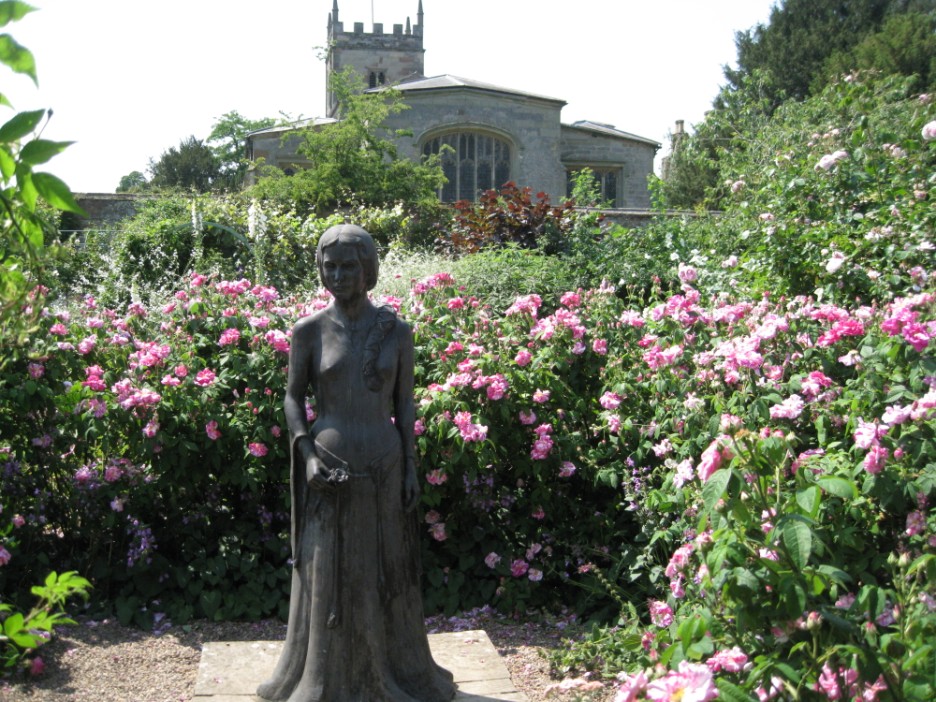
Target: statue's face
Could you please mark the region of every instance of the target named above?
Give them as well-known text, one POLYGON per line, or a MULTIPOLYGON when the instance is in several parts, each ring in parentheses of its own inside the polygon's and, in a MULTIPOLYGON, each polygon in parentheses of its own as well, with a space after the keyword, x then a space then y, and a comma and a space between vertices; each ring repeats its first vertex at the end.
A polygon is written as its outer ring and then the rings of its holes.
POLYGON ((358 250, 350 245, 340 242, 326 248, 323 255, 322 264, 325 286, 338 301, 351 300, 367 292, 364 270, 359 258, 358 250))

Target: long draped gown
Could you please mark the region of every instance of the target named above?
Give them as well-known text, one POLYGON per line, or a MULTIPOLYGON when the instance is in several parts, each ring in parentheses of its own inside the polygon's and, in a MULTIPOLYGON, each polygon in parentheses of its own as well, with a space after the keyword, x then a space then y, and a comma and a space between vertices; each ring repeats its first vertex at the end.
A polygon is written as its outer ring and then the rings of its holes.
POLYGON ((274 676, 258 688, 258 694, 268 700, 295 702, 446 702, 456 694, 451 673, 435 664, 429 649, 421 597, 418 532, 415 512, 406 513, 403 504, 403 438, 392 417, 407 390, 412 404, 412 337, 408 326, 391 314, 390 328, 374 359, 380 387, 375 390, 362 373, 366 332, 345 328, 322 311, 296 324, 292 346, 307 344, 310 350, 290 359, 290 374, 306 375, 319 413, 308 432, 290 425, 292 449, 293 568, 287 636, 274 676), (329 470, 346 473, 333 494, 309 488, 298 445, 300 441, 315 441, 316 453, 329 470))

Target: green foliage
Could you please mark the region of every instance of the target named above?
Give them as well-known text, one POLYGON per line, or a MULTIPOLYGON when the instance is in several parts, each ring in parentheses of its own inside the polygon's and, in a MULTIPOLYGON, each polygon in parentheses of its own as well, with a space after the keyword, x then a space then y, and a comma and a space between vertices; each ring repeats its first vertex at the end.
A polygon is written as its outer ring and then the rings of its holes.
POLYGON ((721 161, 728 154, 736 162, 746 154, 755 157, 763 153, 759 148, 749 152, 750 145, 760 139, 762 130, 781 104, 795 110, 793 104, 822 94, 825 89, 857 70, 866 69, 886 76, 915 76, 915 90, 925 90, 931 85, 934 49, 933 26, 936 16, 936 4, 931 0, 789 0, 773 8, 769 23, 737 34, 738 68, 725 70, 728 83, 721 89, 704 121, 694 127, 694 134, 683 137, 672 153, 663 195, 666 206, 687 209, 702 207, 720 209, 727 194, 725 180, 731 172, 721 161))
POLYGON ((36 598, 36 603, 26 614, 16 611, 12 605, 0 602, 0 666, 3 674, 8 674, 19 666, 29 667, 28 657, 35 655, 36 651, 52 637, 56 627, 76 623, 65 613, 65 604, 76 595, 87 599, 90 582, 73 572, 56 573, 52 572, 46 578, 43 585, 32 587, 31 592, 36 598))
POLYGON ((134 171, 124 176, 122 176, 115 192, 120 193, 132 193, 144 191, 148 183, 144 174, 139 171, 134 171))
POLYGON ((273 126, 277 121, 271 117, 258 120, 251 120, 244 117, 236 111, 230 111, 221 116, 214 125, 206 141, 216 157, 219 167, 221 187, 228 190, 238 190, 242 186, 249 163, 246 157, 246 137, 250 132, 273 126))
POLYGON ((158 160, 150 159, 149 170, 152 175, 150 185, 154 188, 183 190, 184 191, 207 192, 218 186, 222 175, 221 165, 213 150, 202 141, 192 136, 180 141, 179 147, 171 147, 163 153, 158 160))
MULTIPOLYGON (((40 137, 42 122, 47 116, 45 109, 15 113, 0 126, 0 209, 3 213, 2 240, 0 244, 0 334, 8 351, 23 343, 32 329, 41 304, 41 289, 38 285, 44 258, 44 242, 53 225, 46 214, 58 210, 82 213, 67 186, 52 173, 36 170, 67 147, 70 143, 45 140, 40 137)), ((0 62, 16 72, 26 74, 36 82, 35 62, 31 52, 17 43, 10 35, 4 34, 0 40, 0 62)), ((28 4, 12 0, 0 2, 0 24, 4 25, 20 19, 33 10, 28 4)), ((0 105, 9 107, 8 99, 0 94, 0 105)), ((3 365, 10 355, 4 354, 3 365)))
POLYGON ((880 31, 868 35, 848 51, 831 55, 827 60, 826 77, 823 83, 831 82, 841 76, 856 70, 865 71, 875 71, 888 75, 917 76, 916 87, 921 90, 930 90, 936 88, 936 11, 931 11, 927 14, 916 12, 893 15, 887 18, 880 31))
POLYGON ((731 86, 736 89, 741 87, 744 78, 761 71, 771 75, 774 88, 770 103, 775 108, 788 98, 804 100, 810 93, 815 80, 821 75, 826 61, 833 53, 846 51, 862 40, 866 35, 879 31, 889 5, 896 4, 891 0, 784 0, 781 4, 774 6, 767 25, 758 25, 752 29, 736 35, 738 69, 727 68, 725 72, 731 86))
POLYGON ((300 135, 302 142, 298 149, 306 161, 302 169, 290 176, 272 167, 263 168, 259 182, 249 190, 252 197, 271 202, 280 207, 294 207, 302 215, 313 213, 320 215, 348 205, 360 203, 370 206, 392 206, 399 201, 413 205, 436 200, 435 194, 443 181, 442 170, 434 160, 419 163, 398 157, 396 145, 384 125, 387 117, 406 109, 399 92, 389 88, 376 92, 362 92, 361 79, 351 69, 332 76, 332 86, 340 105, 340 119, 334 123, 304 128, 300 135))
MULTIPOLYGON (((46 110, 15 113, 0 126, 0 208, 3 222, 0 243, 0 335, 4 350, 0 373, 7 373, 9 368, 21 367, 29 357, 28 342, 38 326, 47 290, 39 285, 48 254, 44 242, 54 227, 51 216, 57 211, 82 213, 66 185, 52 174, 37 169, 67 147, 69 143, 44 140, 39 135, 46 110)), ((71 572, 56 575, 53 571, 45 580, 44 585, 31 588, 38 601, 26 614, 18 610, 15 602, 20 592, 14 587, 0 588, 0 666, 5 674, 10 672, 50 638, 56 625, 69 623, 64 610, 65 601, 73 595, 85 595, 89 582, 71 572)), ((15 72, 26 74, 36 83, 35 61, 30 51, 17 43, 8 33, 0 36, 0 62, 15 72)), ((11 516, 6 513, 0 526, 0 567, 7 567, 19 543, 11 516)), ((22 2, 4 0, 0 5, 0 27, 20 19, 34 9, 22 2)), ((8 391, 4 377, 0 382, 0 395, 8 391)), ((0 94, 0 104, 9 108, 9 100, 0 94)), ((8 505, 9 495, 5 490, 1 497, 8 505)), ((8 405, 0 413, 7 419, 8 405)))

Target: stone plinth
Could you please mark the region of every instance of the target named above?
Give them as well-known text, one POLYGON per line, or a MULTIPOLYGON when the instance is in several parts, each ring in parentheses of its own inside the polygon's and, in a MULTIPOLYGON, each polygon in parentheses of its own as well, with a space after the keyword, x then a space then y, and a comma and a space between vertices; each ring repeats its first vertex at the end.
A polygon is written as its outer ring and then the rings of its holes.
MULTIPOLYGON (((456 702, 527 702, 526 696, 514 688, 505 665, 485 632, 479 630, 429 635, 430 649, 436 662, 453 673, 458 687, 456 702)), ((282 649, 282 642, 261 641, 210 642, 203 646, 195 689, 195 702, 260 702, 260 698, 254 694, 257 686, 271 675, 282 649)))

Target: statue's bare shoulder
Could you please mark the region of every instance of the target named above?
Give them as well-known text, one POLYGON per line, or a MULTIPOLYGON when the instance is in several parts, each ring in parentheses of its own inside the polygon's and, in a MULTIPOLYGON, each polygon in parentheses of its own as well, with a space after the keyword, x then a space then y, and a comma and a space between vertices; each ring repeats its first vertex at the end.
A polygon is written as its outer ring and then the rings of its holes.
POLYGON ((311 314, 300 319, 294 324, 292 332, 292 344, 300 343, 309 344, 321 333, 322 323, 325 317, 325 310, 319 310, 311 314))

